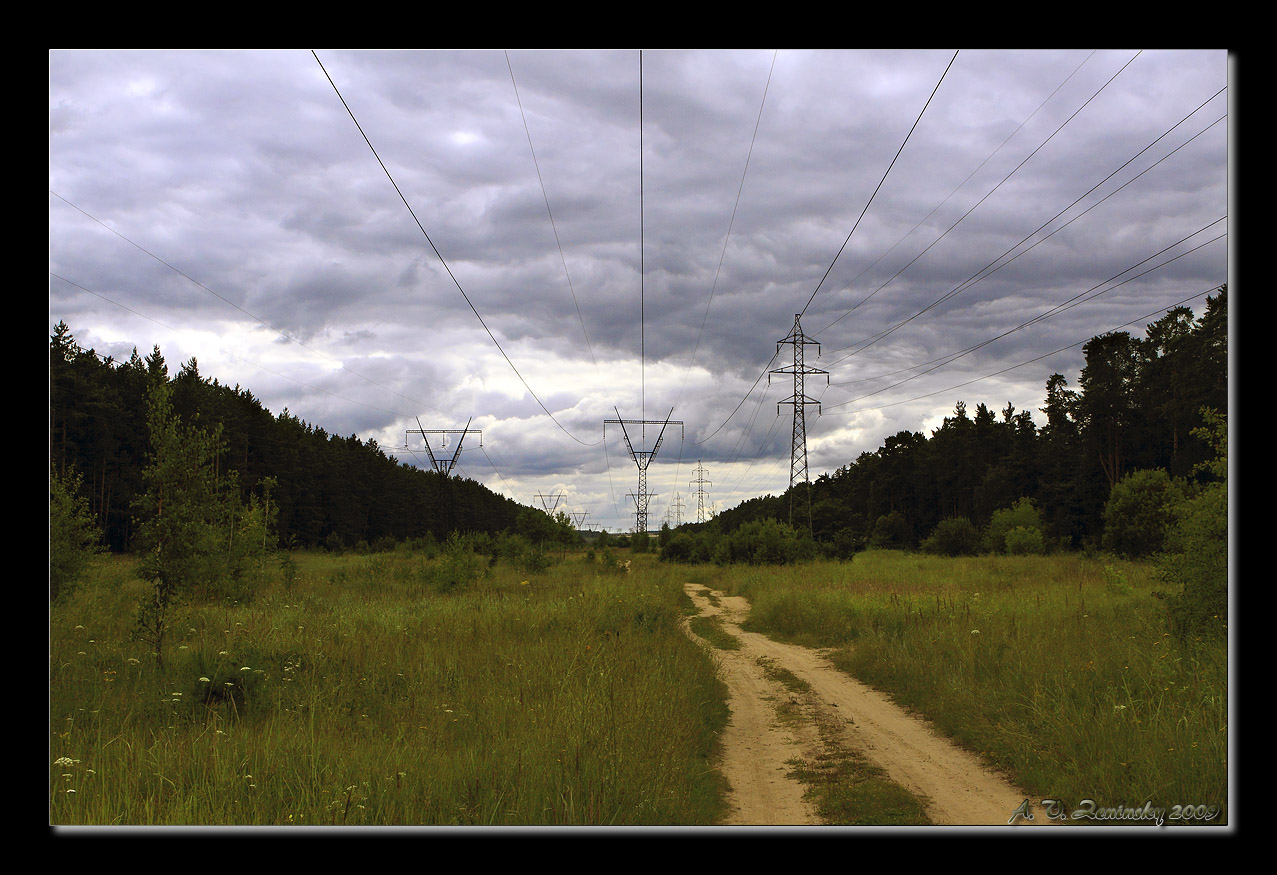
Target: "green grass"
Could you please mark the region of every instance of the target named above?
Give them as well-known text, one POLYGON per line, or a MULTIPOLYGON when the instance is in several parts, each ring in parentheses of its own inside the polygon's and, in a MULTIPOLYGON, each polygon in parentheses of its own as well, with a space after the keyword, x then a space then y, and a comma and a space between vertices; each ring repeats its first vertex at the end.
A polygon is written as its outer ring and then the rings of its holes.
POLYGON ((1227 646, 1179 645, 1168 630, 1164 602, 1152 597, 1155 585, 1149 565, 1075 556, 946 558, 873 550, 848 563, 828 563, 765 574, 742 572, 735 588, 754 604, 748 628, 801 643, 835 648, 835 664, 930 718, 942 731, 1004 770, 1036 797, 1063 800, 1071 808, 1090 798, 1100 805, 1216 805, 1223 813, 1211 823, 1226 823, 1228 734, 1227 646))
POLYGON ((130 639, 133 612, 143 592, 127 558, 102 557, 89 580, 50 613, 51 824, 135 825, 589 825, 714 823, 723 813, 723 783, 712 767, 715 739, 727 720, 722 687, 706 654, 679 629, 681 581, 653 562, 635 556, 636 573, 625 574, 571 557, 542 574, 529 575, 499 566, 468 586, 442 593, 430 586, 432 563, 399 553, 364 556, 301 555, 292 585, 272 584, 245 605, 192 604, 180 610, 164 665, 130 639))

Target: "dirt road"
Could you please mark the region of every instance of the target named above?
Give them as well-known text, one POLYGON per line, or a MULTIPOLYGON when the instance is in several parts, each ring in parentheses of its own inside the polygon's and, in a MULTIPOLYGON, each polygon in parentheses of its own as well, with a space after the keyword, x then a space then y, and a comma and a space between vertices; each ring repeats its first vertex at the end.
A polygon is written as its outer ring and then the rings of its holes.
POLYGON ((812 759, 821 742, 812 720, 788 721, 782 727, 777 718, 777 703, 794 704, 821 714, 823 726, 837 726, 841 742, 884 771, 889 778, 920 799, 934 824, 1006 826, 1013 811, 1029 796, 986 768, 977 758, 937 734, 925 722, 901 709, 886 697, 834 668, 821 651, 782 643, 739 628, 749 611, 748 601, 689 583, 684 588, 703 617, 719 617, 725 630, 741 642, 740 650, 716 650, 729 691, 732 717, 724 735, 723 771, 732 788, 730 825, 817 825, 822 822, 803 797, 804 786, 790 775, 789 759, 812 759), (767 675, 764 664, 784 669, 808 685, 808 691, 800 695, 767 675))

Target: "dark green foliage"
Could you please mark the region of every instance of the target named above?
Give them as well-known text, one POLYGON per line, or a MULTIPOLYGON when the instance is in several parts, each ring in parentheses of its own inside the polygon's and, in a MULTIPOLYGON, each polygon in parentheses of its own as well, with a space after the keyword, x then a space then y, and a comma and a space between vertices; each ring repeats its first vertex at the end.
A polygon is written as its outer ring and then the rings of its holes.
POLYGON ((1006 533, 1004 540, 1005 551, 1012 555, 1023 555, 1042 554, 1048 551, 1040 529, 1033 527, 1016 526, 1006 533))
POLYGON ((955 517, 941 521, 932 533, 920 545, 924 552, 948 556, 976 555, 980 550, 981 538, 979 531, 967 517, 955 517))
POLYGON ((485 558, 474 551, 468 539, 454 533, 445 543, 438 559, 431 567, 429 573, 429 583, 434 590, 441 593, 447 593, 466 588, 483 577, 487 572, 489 564, 485 558))
POLYGON ((1040 553, 1043 549, 1025 549, 1035 540, 1029 532, 1037 532, 1036 541, 1039 545, 1043 543, 1041 515, 1030 498, 1021 498, 1012 506, 994 512, 985 533, 985 548, 993 552, 1040 553), (1015 537, 1016 549, 1012 550, 1007 540, 1011 532, 1018 529, 1024 531, 1015 537))
POLYGON ((151 447, 142 477, 147 490, 133 503, 139 519, 136 539, 141 548, 137 573, 152 586, 139 608, 136 631, 139 638, 152 646, 162 663, 173 607, 199 590, 211 591, 220 583, 226 538, 233 526, 232 515, 239 497, 231 492, 232 485, 218 471, 218 462, 224 449, 218 426, 211 431, 185 425, 172 408, 172 387, 162 374, 153 379, 147 399, 147 418, 151 447))
POLYGON ((914 542, 913 530, 903 513, 896 510, 878 517, 869 542, 874 546, 881 548, 903 548, 912 547, 914 542))
POLYGON ((782 565, 810 561, 818 556, 818 548, 806 533, 776 520, 766 519, 744 524, 734 531, 721 537, 715 547, 714 561, 720 564, 782 565))
POLYGON ((1161 579, 1180 588, 1169 601, 1172 624, 1180 638, 1218 637, 1226 634, 1228 615, 1228 513, 1227 466, 1227 427, 1225 419, 1214 410, 1205 410, 1202 415, 1207 425, 1196 435, 1209 443, 1216 453, 1215 460, 1198 465, 1198 472, 1220 479, 1202 486, 1196 494, 1175 507, 1173 524, 1167 534, 1164 552, 1158 560, 1158 574, 1161 579))
POLYGON ((1167 530, 1173 520, 1174 506, 1184 499, 1183 489, 1162 469, 1133 472, 1122 479, 1113 489, 1104 510, 1103 549, 1116 555, 1134 558, 1149 557, 1161 550, 1167 530))
POLYGON ((88 510, 88 503, 82 494, 82 479, 78 473, 70 472, 64 476, 55 469, 50 474, 49 570, 50 599, 55 600, 69 592, 77 583, 80 575, 97 549, 98 533, 88 510))
POLYGON ((683 531, 673 532, 660 549, 660 560, 689 564, 701 564, 713 561, 717 542, 721 536, 716 527, 695 532, 683 531))
MULTIPOLYGON (((364 541, 375 551, 392 538, 396 542, 429 534, 441 540, 454 530, 498 532, 513 529, 519 505, 466 478, 444 478, 399 463, 382 452, 375 442, 328 434, 288 413, 272 414, 247 389, 226 386, 201 376, 193 359, 172 379, 174 412, 185 422, 222 428, 224 469, 237 474, 241 498, 246 501, 266 476, 278 480, 272 499, 281 540, 306 549, 326 545, 342 550, 364 541)), ((57 470, 79 469, 89 510, 109 549, 120 553, 136 548, 134 501, 144 490, 142 475, 148 444, 145 397, 151 379, 168 371, 157 348, 145 359, 135 352, 127 362, 117 362, 78 347, 65 324, 60 323, 50 336, 50 452, 57 470)))

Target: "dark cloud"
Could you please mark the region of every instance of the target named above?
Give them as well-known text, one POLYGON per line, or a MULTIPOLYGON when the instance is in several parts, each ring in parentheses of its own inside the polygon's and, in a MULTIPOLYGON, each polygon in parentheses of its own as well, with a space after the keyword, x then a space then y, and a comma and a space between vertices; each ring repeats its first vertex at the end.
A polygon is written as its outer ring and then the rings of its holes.
POLYGON ((77 335, 115 353, 159 344, 172 364, 198 354, 202 374, 249 387, 270 409, 397 448, 419 415, 444 428, 482 420, 485 446, 468 449, 463 471, 524 503, 558 483, 597 525, 628 525, 635 472, 618 433, 603 438, 603 419, 674 416, 686 422, 687 441, 668 440, 651 472, 657 517, 705 459, 719 506, 787 487, 789 422, 775 407, 793 388, 763 374, 798 311, 832 378, 814 389, 825 413, 808 424, 813 474, 845 464, 897 431, 933 428, 958 400, 1036 411, 1052 371, 1077 381, 1078 350, 1023 364, 1103 332, 1213 289, 1226 280, 1225 242, 1216 242, 1137 279, 1132 277, 1225 231, 1227 185, 1225 96, 1180 122, 1228 83, 1224 51, 961 51, 911 134, 953 51, 644 51, 642 125, 639 129, 639 54, 626 51, 486 51, 320 52, 322 62, 396 183, 392 184, 309 51, 54 51, 50 60, 50 326, 64 318, 77 335), (1068 310, 1017 330, 1080 295, 1068 310))

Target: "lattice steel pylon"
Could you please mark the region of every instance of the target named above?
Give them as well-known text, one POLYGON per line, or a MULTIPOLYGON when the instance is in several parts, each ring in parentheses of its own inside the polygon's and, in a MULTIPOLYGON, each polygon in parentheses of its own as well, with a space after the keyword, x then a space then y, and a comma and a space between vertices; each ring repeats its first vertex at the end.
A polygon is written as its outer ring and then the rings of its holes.
MULTIPOLYGON (((604 420, 604 440, 606 440, 606 424, 620 424, 627 448, 638 469, 638 492, 628 494, 635 500, 636 516, 636 533, 648 533, 648 512, 650 499, 654 494, 647 491, 647 469, 659 450, 666 428, 671 424, 676 424, 683 430, 683 422, 670 420, 667 415, 667 420, 629 420, 621 418, 617 409, 617 420, 604 420), (650 451, 636 451, 625 427, 627 424, 645 426, 650 424, 662 426, 657 438, 650 451)), ((672 417, 673 407, 668 415, 672 417)))
MULTIPOLYGON (((806 345, 815 345, 819 355, 819 343, 806 336, 802 331, 800 321, 801 314, 796 314, 794 325, 789 335, 777 343, 778 354, 782 345, 791 345, 793 349, 793 362, 791 366, 775 369, 769 372, 769 385, 772 374, 791 374, 793 378, 793 395, 778 403, 778 415, 781 404, 791 404, 794 410, 791 444, 790 497, 790 524, 793 525, 793 495, 795 485, 800 482, 809 483, 806 443, 805 408, 810 405, 815 405, 819 415, 819 402, 805 395, 805 377, 809 375, 822 374, 826 376, 828 385, 828 371, 805 365, 804 350, 806 345)), ((808 492, 810 528, 810 493, 808 492)))
POLYGON ((466 434, 478 434, 480 438, 480 444, 482 448, 482 431, 469 428, 470 419, 464 429, 438 429, 426 430, 422 428, 418 417, 419 430, 408 430, 406 434, 421 434, 432 465, 435 471, 444 477, 448 477, 457 463, 466 434), (436 458, 426 436, 428 434, 459 434, 460 438, 458 440, 451 459, 444 459, 436 458))
POLYGON ((707 473, 703 467, 701 460, 698 460, 698 465, 695 472, 697 476, 694 480, 690 481, 689 485, 695 484, 697 488, 696 494, 697 498, 697 523, 705 523, 705 513, 704 498, 706 493, 703 487, 706 484, 712 484, 712 481, 707 480, 704 475, 707 473))
POLYGON ((544 509, 547 514, 553 516, 554 512, 563 496, 562 491, 551 495, 541 494, 537 494, 536 497, 541 500, 544 509), (548 502, 552 499, 552 503, 548 502))

